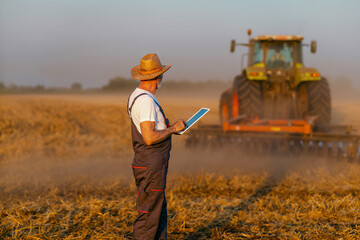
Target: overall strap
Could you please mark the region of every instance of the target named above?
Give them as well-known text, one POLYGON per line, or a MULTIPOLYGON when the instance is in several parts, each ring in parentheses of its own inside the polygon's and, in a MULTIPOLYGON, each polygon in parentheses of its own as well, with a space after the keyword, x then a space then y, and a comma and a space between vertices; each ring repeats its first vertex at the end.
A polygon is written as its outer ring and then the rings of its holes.
POLYGON ((162 108, 157 101, 154 100, 155 104, 159 107, 160 111, 162 114, 164 118, 165 119, 166 119, 165 114, 162 108))
MULTIPOLYGON (((149 94, 145 93, 142 93, 140 94, 134 98, 134 101, 133 99, 132 103, 130 107, 129 106, 130 95, 129 97, 127 105, 128 113, 131 119, 131 111, 133 106, 135 102, 140 96, 147 95, 151 97, 149 94)), ((153 100, 158 107, 159 107, 160 111, 162 114, 164 118, 165 119, 166 119, 165 114, 162 108, 159 104, 158 102, 153 99, 153 100)))

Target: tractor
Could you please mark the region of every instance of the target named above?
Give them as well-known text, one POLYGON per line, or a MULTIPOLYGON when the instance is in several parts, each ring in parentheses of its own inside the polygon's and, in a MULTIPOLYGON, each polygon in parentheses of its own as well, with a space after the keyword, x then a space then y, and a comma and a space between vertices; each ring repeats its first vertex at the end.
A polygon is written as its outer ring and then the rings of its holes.
MULTIPOLYGON (((303 60, 303 47, 308 45, 303 43, 303 36, 285 35, 286 36, 273 35, 260 35, 260 36, 249 39, 249 43, 236 43, 234 39, 231 42, 230 52, 234 52, 237 45, 248 46, 248 66, 242 70, 241 74, 235 77, 231 88, 222 93, 220 101, 220 118, 222 122, 242 116, 252 119, 256 118, 263 119, 305 119, 311 116, 317 116, 317 122, 321 125, 326 125, 330 123, 331 115, 331 100, 329 84, 326 78, 322 76, 316 68, 306 67, 303 60)), ((311 49, 311 53, 315 53, 317 44, 315 40, 310 43, 311 49)), ((252 32, 249 30, 249 37, 252 32)))
MULTIPOLYGON (((248 53, 241 56, 241 74, 235 77, 232 86, 221 94, 219 110, 220 116, 220 124, 204 125, 199 124, 198 128, 194 128, 189 132, 186 142, 186 146, 192 148, 200 147, 214 149, 232 146, 236 149, 242 149, 247 152, 262 153, 288 153, 296 156, 300 153, 320 155, 329 158, 346 159, 360 162, 360 135, 353 134, 354 130, 350 125, 331 125, 331 98, 329 85, 327 80, 317 69, 305 66, 303 60, 303 46, 310 46, 311 54, 316 52, 317 44, 315 40, 308 44, 304 44, 302 35, 262 35, 249 39, 249 43, 238 43, 234 40, 231 41, 230 51, 234 52, 237 45, 248 47, 248 53), (244 58, 247 54, 248 60, 247 67, 243 68, 244 58)), ((247 35, 251 36, 251 29, 247 35)))

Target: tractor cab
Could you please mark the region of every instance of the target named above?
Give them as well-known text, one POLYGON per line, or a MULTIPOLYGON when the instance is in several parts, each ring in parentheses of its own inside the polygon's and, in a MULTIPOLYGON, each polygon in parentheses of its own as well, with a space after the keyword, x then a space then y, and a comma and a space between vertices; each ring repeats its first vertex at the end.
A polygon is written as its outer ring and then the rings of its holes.
POLYGON ((298 63, 302 64, 302 43, 301 45, 302 37, 300 36, 277 36, 272 35, 268 36, 261 36, 254 38, 250 40, 249 49, 249 58, 248 65, 251 66, 253 65, 258 66, 264 66, 267 70, 282 69, 287 70, 293 68, 298 63))
MULTIPOLYGON (((237 43, 232 39, 230 52, 235 52, 235 46, 238 45, 247 46, 249 50, 247 54, 242 54, 248 56, 248 65, 242 70, 249 80, 276 82, 287 82, 290 86, 290 88, 294 88, 304 81, 315 81, 320 80, 320 75, 316 68, 304 68, 303 61, 302 47, 310 44, 302 44, 303 38, 301 35, 260 35, 260 36, 249 39, 249 43, 237 43)), ((316 53, 316 41, 311 41, 311 53, 316 53)))

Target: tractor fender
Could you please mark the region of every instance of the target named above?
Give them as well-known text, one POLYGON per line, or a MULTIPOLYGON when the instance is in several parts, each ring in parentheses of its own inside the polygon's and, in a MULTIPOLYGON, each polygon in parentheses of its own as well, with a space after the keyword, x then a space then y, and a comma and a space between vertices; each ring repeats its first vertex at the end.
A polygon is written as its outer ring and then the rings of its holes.
POLYGON ((244 69, 244 75, 250 80, 255 80, 266 81, 268 78, 266 72, 265 66, 262 64, 255 64, 254 66, 250 66, 244 69))
POLYGON ((295 76, 295 82, 296 86, 303 82, 307 82, 320 81, 322 76, 316 68, 308 68, 300 66, 297 66, 295 76))

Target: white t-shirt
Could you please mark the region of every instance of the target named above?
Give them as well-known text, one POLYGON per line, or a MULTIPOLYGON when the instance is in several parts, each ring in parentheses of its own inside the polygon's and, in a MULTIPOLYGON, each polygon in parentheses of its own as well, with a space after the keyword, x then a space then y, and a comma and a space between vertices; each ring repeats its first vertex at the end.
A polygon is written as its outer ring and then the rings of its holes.
POLYGON ((160 110, 159 106, 154 101, 158 102, 155 96, 151 93, 145 90, 138 88, 137 87, 130 96, 129 101, 129 108, 135 98, 135 97, 143 93, 146 93, 146 95, 143 95, 137 98, 131 110, 131 116, 132 120, 136 127, 138 131, 142 134, 140 124, 141 122, 148 121, 155 122, 155 130, 162 130, 167 128, 164 117, 160 110))

